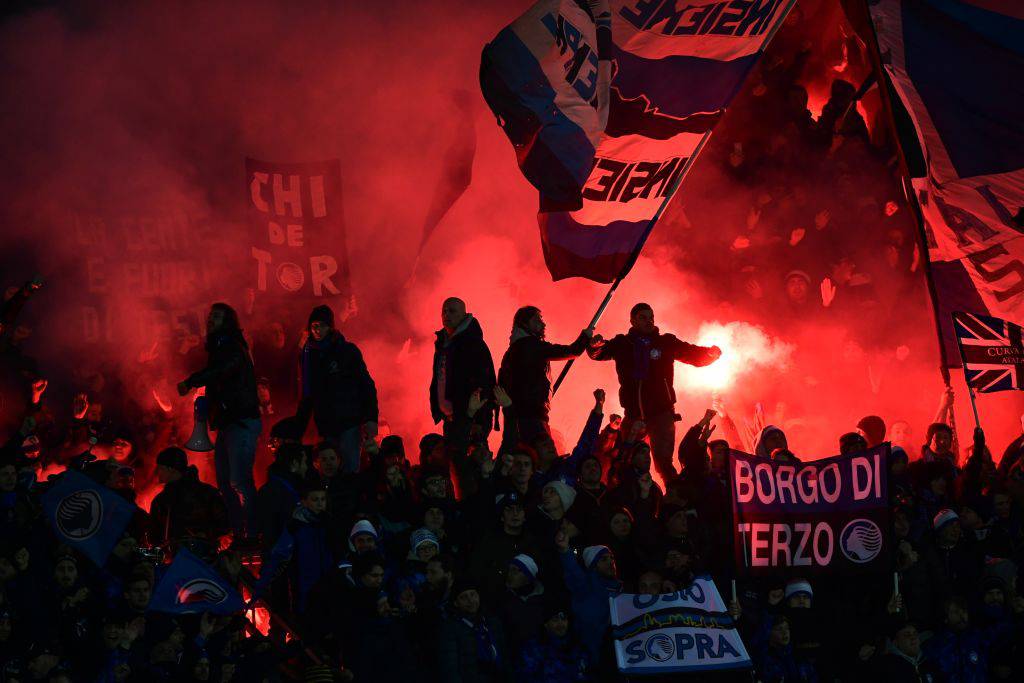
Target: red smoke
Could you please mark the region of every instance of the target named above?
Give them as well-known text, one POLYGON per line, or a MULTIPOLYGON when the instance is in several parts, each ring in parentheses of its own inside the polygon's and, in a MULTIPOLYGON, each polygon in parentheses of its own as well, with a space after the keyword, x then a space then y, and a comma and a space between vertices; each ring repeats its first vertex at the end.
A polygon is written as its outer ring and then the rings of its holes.
MULTIPOLYGON (((47 8, 7 20, 0 45, 5 104, 2 259, 6 286, 41 270, 49 281, 25 313, 42 371, 51 379, 48 399, 65 404, 77 390, 106 396, 106 412, 130 415, 172 408, 182 441, 191 429, 191 401, 177 398, 173 385, 201 361, 201 323, 210 302, 224 299, 239 308, 248 334, 261 337, 277 317, 277 303, 247 298, 250 228, 245 221, 244 157, 287 162, 341 158, 352 291, 356 310, 340 327, 361 348, 381 394, 381 417, 406 438, 408 452, 431 425, 427 401, 432 341, 444 297, 461 296, 480 320, 497 365, 501 361, 515 308, 530 303, 543 309, 551 340, 570 341, 589 320, 606 288, 583 280, 552 283, 543 264, 535 217, 538 197, 517 169, 513 151, 478 95, 479 49, 531 2, 338 3, 324 0, 299 4, 264 0, 242 2, 87 5, 75 11, 47 8), (410 279, 444 152, 460 132, 473 130, 450 95, 459 89, 473 92, 476 153, 471 185, 433 233, 410 279)), ((800 456, 834 454, 838 437, 868 413, 910 421, 918 446, 941 393, 936 344, 923 282, 900 292, 875 274, 886 307, 901 309, 897 320, 849 311, 809 317, 794 314, 771 281, 725 265, 737 238, 757 247, 773 229, 814 235, 815 213, 828 205, 834 220, 857 207, 829 205, 835 190, 810 167, 771 187, 756 177, 741 183, 721 170, 735 142, 761 124, 755 72, 597 328, 605 337, 627 329, 629 307, 641 300, 653 305, 660 328, 692 341, 721 341, 726 354, 717 368, 676 374, 684 428, 700 417, 717 390, 738 422, 760 401, 800 456)), ((843 75, 857 87, 866 72, 851 38, 841 35, 837 3, 803 2, 764 59, 789 60, 803 48, 828 51, 803 78, 811 109, 819 113, 847 43, 843 75)), ((568 449, 582 426, 596 386, 608 389, 610 412, 618 410, 613 366, 582 359, 554 400, 552 418, 568 449)), ((834 181, 864 185, 865 199, 899 199, 899 190, 882 159, 834 181)), ((1016 429, 1013 402, 997 395, 979 400, 992 443, 1001 447, 1016 429)), ((961 441, 969 441, 969 408, 961 388, 957 406, 961 441)), ((290 396, 274 396, 278 417, 291 411, 290 396)), ((297 352, 299 329, 287 327, 285 346, 297 352)), ((880 220, 859 225, 864 236, 887 229, 880 220)), ((820 277, 814 276, 809 295, 817 298, 820 277)))

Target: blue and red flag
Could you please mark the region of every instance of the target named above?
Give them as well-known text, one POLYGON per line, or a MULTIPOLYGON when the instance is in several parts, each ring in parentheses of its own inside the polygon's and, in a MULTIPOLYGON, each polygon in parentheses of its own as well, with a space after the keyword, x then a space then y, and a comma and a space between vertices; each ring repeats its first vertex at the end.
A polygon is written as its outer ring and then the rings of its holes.
POLYGON ((608 283, 628 271, 652 226, 652 221, 686 169, 795 0, 708 0, 684 3, 677 0, 541 0, 485 47, 481 67, 482 92, 516 148, 523 174, 541 191, 539 219, 545 259, 554 279, 581 277, 608 283), (605 63, 613 74, 605 92, 605 63))
POLYGON ((100 567, 105 565, 110 554, 137 510, 136 506, 129 502, 107 487, 97 483, 87 476, 73 470, 69 470, 40 498, 44 513, 59 540, 87 557, 100 567))
POLYGON ((1024 319, 1024 116, 1024 5, 1017 0, 869 0, 868 5, 885 74, 892 85, 895 114, 908 117, 907 134, 900 136, 924 222, 938 321, 943 339, 943 354, 948 365, 956 365, 959 325, 954 331, 951 314, 958 310, 969 310, 1009 319, 1024 319))
POLYGON ((190 614, 206 612, 225 615, 235 613, 244 609, 244 602, 237 590, 212 567, 185 549, 180 549, 154 588, 148 610, 176 614, 190 614))

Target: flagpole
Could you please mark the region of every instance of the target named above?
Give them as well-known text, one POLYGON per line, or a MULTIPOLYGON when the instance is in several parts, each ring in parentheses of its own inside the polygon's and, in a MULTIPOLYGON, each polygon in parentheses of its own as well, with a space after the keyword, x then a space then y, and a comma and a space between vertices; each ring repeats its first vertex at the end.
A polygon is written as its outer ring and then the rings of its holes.
MULTIPOLYGON (((918 229, 918 247, 931 303, 940 358, 940 375, 947 389, 951 388, 951 382, 945 342, 942 334, 939 301, 932 272, 927 231, 923 214, 914 189, 905 152, 902 145, 896 123, 888 85, 887 74, 883 66, 878 37, 874 22, 866 3, 857 3, 853 6, 858 8, 862 14, 860 18, 870 33, 868 51, 873 68, 876 72, 880 97, 892 135, 902 178, 903 191, 918 229)), ((955 443, 956 439, 956 425, 954 407, 950 402, 947 412, 955 443)), ((978 423, 973 391, 971 392, 971 403, 978 423)), ((845 10, 848 3, 844 3, 845 10)))
MULTIPOLYGON (((638 241, 629 259, 609 289, 588 326, 588 330, 595 328, 611 300, 618 286, 635 263, 643 246, 658 220, 664 212, 683 180, 709 139, 712 131, 708 129, 686 162, 682 171, 638 241)), ((760 56, 780 29, 797 0, 789 0, 770 30, 762 41, 756 54, 760 56)), ((570 358, 563 367, 552 388, 552 396, 558 390, 576 359, 570 358)), ((747 79, 743 78, 735 87, 726 103, 730 103, 747 79)))
MULTIPOLYGON (((965 383, 968 389, 970 400, 977 429, 981 430, 979 415, 976 404, 976 398, 974 389, 970 384, 967 378, 966 371, 966 359, 964 355, 962 343, 958 340, 958 348, 962 366, 963 366, 964 378, 965 383)), ((955 328, 955 315, 951 316, 955 328)))
MULTIPOLYGON (((634 247, 629 258, 611 285, 586 329, 594 329, 603 315, 619 285, 631 269, 650 234, 658 221, 675 195, 685 177, 710 138, 712 130, 707 130, 689 157, 654 215, 650 220, 634 247)), ((575 358, 570 358, 566 362, 552 387, 552 396, 556 393, 573 365, 575 358)))

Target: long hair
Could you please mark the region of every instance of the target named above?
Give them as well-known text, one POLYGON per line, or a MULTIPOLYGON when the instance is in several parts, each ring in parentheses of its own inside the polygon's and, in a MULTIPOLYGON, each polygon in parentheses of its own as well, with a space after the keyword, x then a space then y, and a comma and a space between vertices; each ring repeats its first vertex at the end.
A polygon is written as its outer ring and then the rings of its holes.
MULTIPOLYGON (((211 304, 211 311, 221 311, 224 315, 224 321, 222 327, 218 330, 216 334, 225 334, 230 336, 237 340, 244 348, 248 347, 241 330, 238 314, 228 303, 219 302, 211 304)), ((207 350, 209 350, 211 341, 210 335, 207 333, 207 350)))
POLYGON ((529 333, 529 323, 532 318, 541 311, 537 306, 528 305, 518 309, 514 315, 512 328, 510 336, 510 343, 515 341, 523 333, 529 333), (523 332, 517 335, 517 329, 523 332))

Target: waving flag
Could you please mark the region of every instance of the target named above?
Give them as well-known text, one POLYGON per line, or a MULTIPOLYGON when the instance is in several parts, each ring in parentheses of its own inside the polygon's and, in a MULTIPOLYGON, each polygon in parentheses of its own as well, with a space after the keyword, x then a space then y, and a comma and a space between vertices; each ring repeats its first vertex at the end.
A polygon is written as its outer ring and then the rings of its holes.
POLYGON ((230 614, 244 609, 244 602, 236 589, 232 586, 209 565, 185 549, 180 549, 154 589, 148 610, 176 614, 189 614, 207 612, 218 614, 230 614))
POLYGON ((900 139, 909 159, 919 160, 909 171, 924 221, 945 360, 955 366, 957 330, 952 329, 951 312, 960 309, 983 311, 993 316, 1024 319, 1024 125, 1021 113, 1024 109, 1024 7, 1016 0, 878 0, 868 3, 884 68, 896 94, 894 109, 906 110, 912 133, 900 139))
POLYGON ((596 146, 605 127, 610 68, 607 33, 609 20, 607 0, 585 3, 572 0, 540 0, 523 15, 503 30, 483 50, 480 76, 483 95, 515 148, 520 168, 528 180, 540 191, 542 204, 564 208, 579 208, 581 190, 590 172, 596 146), (600 24, 602 37, 597 36, 600 24))
POLYGON ((968 386, 979 393, 1024 389, 1024 349, 1021 326, 1007 321, 989 316, 958 312, 952 315, 968 386))
POLYGON ((600 6, 584 15, 592 21, 598 56, 594 60, 590 29, 576 2, 539 2, 484 49, 481 76, 483 93, 516 147, 524 174, 541 192, 539 220, 545 259, 553 278, 582 277, 608 283, 627 273, 654 223, 767 42, 781 24, 795 0, 720 0, 684 3, 677 0, 609 0, 609 21, 600 6), (583 96, 570 97, 571 109, 563 108, 556 94, 566 90, 564 80, 581 72, 565 68, 580 61, 591 78, 584 82, 601 84, 602 61, 610 58, 613 64, 606 115, 602 115, 601 100, 587 102, 583 96), (555 50, 523 52, 504 49, 505 60, 495 59, 499 44, 507 46, 509 33, 517 35, 530 28, 539 36, 547 26, 550 40, 585 58, 567 60, 555 50), (550 121, 538 151, 532 135, 546 115, 550 121), (561 40, 555 27, 571 25, 581 38, 561 40), (543 114, 530 107, 495 106, 517 100, 537 103, 543 114), (538 165, 523 164, 524 155, 537 154, 538 165), (533 78, 518 77, 526 70, 533 78))
POLYGON ((138 508, 111 490, 77 471, 68 470, 60 478, 56 485, 42 496, 41 501, 44 512, 59 540, 86 556, 98 566, 102 568, 138 508))

